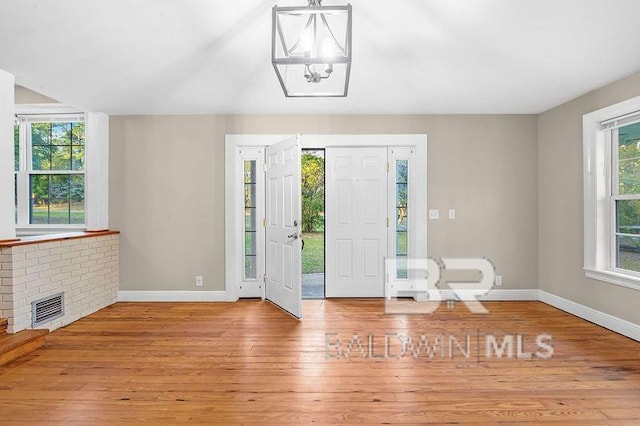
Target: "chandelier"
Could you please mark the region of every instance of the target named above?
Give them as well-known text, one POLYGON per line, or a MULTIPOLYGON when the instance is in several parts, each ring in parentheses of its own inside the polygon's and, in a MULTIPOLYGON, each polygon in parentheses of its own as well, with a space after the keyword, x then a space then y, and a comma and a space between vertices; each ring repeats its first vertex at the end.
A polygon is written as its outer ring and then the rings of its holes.
POLYGON ((348 91, 352 52, 351 46, 352 12, 351 5, 341 6, 321 6, 321 0, 308 0, 308 6, 292 7, 282 7, 274 6, 272 10, 272 63, 281 86, 286 97, 346 97, 348 91))

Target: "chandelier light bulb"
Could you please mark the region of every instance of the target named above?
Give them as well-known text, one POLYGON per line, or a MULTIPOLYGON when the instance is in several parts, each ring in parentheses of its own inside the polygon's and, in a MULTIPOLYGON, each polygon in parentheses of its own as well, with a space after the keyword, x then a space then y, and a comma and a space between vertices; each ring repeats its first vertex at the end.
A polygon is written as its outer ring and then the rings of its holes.
POLYGON ((303 52, 305 57, 311 56, 314 45, 314 38, 313 34, 311 30, 307 28, 301 33, 300 37, 300 41, 303 52))
POLYGON ((322 46, 323 58, 328 59, 333 59, 336 55, 336 48, 335 43, 330 39, 328 38, 323 41, 322 46))

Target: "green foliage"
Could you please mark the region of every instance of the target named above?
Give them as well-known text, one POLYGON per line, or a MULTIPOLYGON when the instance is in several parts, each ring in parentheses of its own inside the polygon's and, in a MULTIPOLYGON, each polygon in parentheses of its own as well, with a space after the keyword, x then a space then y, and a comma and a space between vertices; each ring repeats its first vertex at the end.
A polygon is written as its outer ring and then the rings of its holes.
MULTIPOLYGON (((619 128, 618 149, 619 164, 618 171, 619 189, 619 194, 640 194, 640 123, 630 125, 619 128)), ((640 233, 640 201, 636 200, 623 200, 617 202, 617 221, 619 232, 636 234, 640 233)))
POLYGON ((14 125, 14 170, 17 171, 19 170, 19 144, 20 126, 18 125, 14 125))
POLYGON ((324 219, 323 215, 324 207, 325 186, 324 175, 324 158, 310 153, 304 153, 301 158, 301 162, 302 185, 301 189, 302 195, 302 228, 303 232, 321 232, 324 228, 324 219))
MULTIPOLYGON (((61 174, 31 174, 30 179, 31 207, 31 223, 84 223, 84 214, 85 184, 83 175, 61 174)), ((35 171, 56 171, 83 170, 85 158, 85 125, 81 122, 59 122, 57 123, 33 123, 26 127, 31 129, 31 169, 35 171)), ((14 127, 16 169, 18 166, 20 125, 14 127)))
POLYGON ((305 233, 302 237, 304 241, 304 249, 302 253, 302 274, 317 273, 324 273, 324 235, 321 233, 305 233))

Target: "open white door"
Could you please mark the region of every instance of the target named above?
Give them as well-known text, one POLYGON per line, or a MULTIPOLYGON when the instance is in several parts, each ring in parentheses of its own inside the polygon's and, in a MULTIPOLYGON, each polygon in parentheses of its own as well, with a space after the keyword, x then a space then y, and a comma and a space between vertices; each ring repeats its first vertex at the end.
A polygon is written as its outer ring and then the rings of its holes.
POLYGON ((267 163, 266 180, 266 299, 298 318, 302 318, 301 250, 301 145, 298 137, 291 137, 266 148, 267 163))

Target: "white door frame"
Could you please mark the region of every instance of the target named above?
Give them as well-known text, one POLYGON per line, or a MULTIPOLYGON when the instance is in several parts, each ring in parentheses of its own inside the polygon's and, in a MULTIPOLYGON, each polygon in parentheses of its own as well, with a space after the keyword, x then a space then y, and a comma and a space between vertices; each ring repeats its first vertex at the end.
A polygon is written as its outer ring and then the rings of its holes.
MULTIPOLYGON (((262 148, 292 136, 288 135, 225 135, 225 142, 225 300, 237 300, 239 296, 239 288, 242 278, 238 264, 243 258, 243 249, 240 240, 239 232, 241 223, 241 216, 237 215, 237 204, 242 201, 235 190, 238 180, 242 180, 242 172, 234 166, 238 164, 237 147, 257 147, 262 148)), ((321 149, 329 147, 355 147, 370 146, 393 147, 415 147, 415 165, 412 169, 419 189, 415 195, 415 210, 418 214, 415 229, 415 257, 427 258, 427 134, 367 135, 306 135, 302 137, 302 149, 321 149)), ((253 297, 261 297, 260 293, 253 297)))

